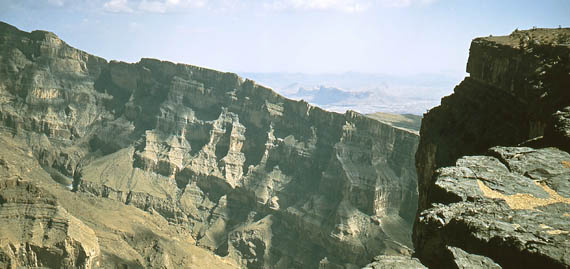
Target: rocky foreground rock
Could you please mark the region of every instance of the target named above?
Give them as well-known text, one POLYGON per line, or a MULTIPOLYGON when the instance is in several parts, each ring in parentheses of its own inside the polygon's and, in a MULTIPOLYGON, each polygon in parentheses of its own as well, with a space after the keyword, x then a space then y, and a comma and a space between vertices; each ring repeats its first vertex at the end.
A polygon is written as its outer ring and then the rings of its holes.
POLYGON ((366 265, 378 254, 411 255, 411 229, 417 206, 417 181, 414 166, 414 156, 419 138, 414 132, 391 126, 353 112, 342 114, 332 113, 307 104, 286 99, 269 89, 235 75, 193 66, 147 59, 132 64, 105 60, 73 48, 51 33, 42 31, 24 32, 0 22, 0 174, 0 267, 15 268, 25 266, 114 268, 118 267, 215 268, 231 267, 274 268, 356 267, 366 265))
POLYGON ((537 29, 513 32, 510 36, 479 38, 472 41, 467 70, 471 75, 456 87, 453 94, 442 99, 441 106, 429 110, 422 122, 420 143, 416 156, 419 190, 419 208, 413 232, 415 255, 423 264, 435 268, 570 268, 570 28, 560 29, 537 29))

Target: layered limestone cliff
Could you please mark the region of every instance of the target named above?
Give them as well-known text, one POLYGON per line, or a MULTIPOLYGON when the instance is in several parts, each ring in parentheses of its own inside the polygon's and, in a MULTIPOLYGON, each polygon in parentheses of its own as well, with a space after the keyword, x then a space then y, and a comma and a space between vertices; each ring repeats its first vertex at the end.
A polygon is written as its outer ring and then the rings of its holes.
MULTIPOLYGON (((304 268, 366 265, 378 254, 409 255, 411 248, 411 229, 417 206, 417 183, 414 165, 414 156, 419 138, 414 132, 392 126, 350 111, 344 114, 328 112, 302 101, 289 100, 264 87, 236 75, 193 66, 148 59, 132 64, 105 60, 72 48, 52 33, 40 31, 27 33, 0 22, 0 120, 2 141, 15 149, 6 149, 4 158, 18 150, 25 151, 20 155, 42 171, 27 178, 32 184, 40 184, 59 201, 56 212, 68 212, 96 232, 91 244, 98 245, 89 257, 108 267, 121 265, 149 267, 196 266, 211 259, 218 264, 254 268, 304 268), (79 205, 95 210, 93 214, 79 210, 79 205), (197 258, 205 249, 212 251, 202 260, 197 258), (110 207, 121 214, 106 212, 110 207), (105 205, 96 211, 93 205, 105 205)), ((65 264, 87 262, 84 258, 74 257, 65 264)), ((18 259, 10 255, 7 261, 16 264, 18 259)), ((10 171, 18 171, 18 163, 10 171)))
POLYGON ((85 193, 71 193, 66 183, 66 177, 54 169, 48 169, 50 173, 33 158, 33 150, 27 146, 27 137, 2 133, 0 135, 0 187, 0 267, 5 268, 37 267, 44 268, 150 268, 164 267, 171 268, 237 268, 235 261, 217 256, 210 252, 198 247, 188 231, 170 229, 167 221, 159 215, 140 210, 106 199, 97 198, 85 193))
POLYGON ((570 127, 569 123, 570 99, 570 29, 561 29, 537 29, 513 32, 510 36, 478 38, 472 41, 467 69, 470 75, 456 87, 453 94, 442 99, 441 105, 430 110, 422 120, 420 144, 416 156, 419 191, 418 216, 415 223, 413 237, 416 254, 423 264, 436 268, 569 268, 570 247, 568 240, 570 229, 570 154, 570 127))
POLYGON ((93 230, 71 215, 62 207, 58 204, 55 197, 27 181, 21 181, 17 178, 5 179, 0 182, 0 220, 2 224, 0 232, 3 236, 0 248, 0 267, 5 268, 38 267, 59 268, 94 268, 100 264, 96 261, 100 255, 100 251, 98 241, 93 230))

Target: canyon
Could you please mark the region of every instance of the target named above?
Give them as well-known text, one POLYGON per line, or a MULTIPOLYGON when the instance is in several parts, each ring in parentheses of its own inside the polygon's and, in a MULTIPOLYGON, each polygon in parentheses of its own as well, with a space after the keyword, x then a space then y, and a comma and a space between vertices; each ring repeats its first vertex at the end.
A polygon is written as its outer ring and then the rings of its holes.
POLYGON ((109 61, 73 48, 52 33, 44 31, 25 32, 0 21, 0 267, 99 268, 527 268, 568 268, 570 264, 570 35, 570 28, 518 30, 507 36, 477 38, 472 41, 467 67, 468 76, 422 118, 411 115, 340 113, 327 111, 306 102, 287 99, 270 89, 232 73, 226 73, 200 67, 144 58, 136 63, 109 61))
POLYGON ((1 195, 0 219, 6 230, 0 234, 0 265, 11 268, 26 266, 104 268, 127 267, 181 267, 314 268, 319 266, 356 268, 368 264, 376 255, 410 255, 412 251, 411 231, 417 205, 417 181, 413 158, 419 141, 418 132, 373 119, 352 111, 341 114, 326 111, 302 101, 290 101, 271 90, 236 75, 194 66, 147 59, 132 64, 102 59, 71 47, 52 33, 43 31, 24 32, 6 24, 0 24, 0 118, 2 147, 0 157, 4 183, 1 195))

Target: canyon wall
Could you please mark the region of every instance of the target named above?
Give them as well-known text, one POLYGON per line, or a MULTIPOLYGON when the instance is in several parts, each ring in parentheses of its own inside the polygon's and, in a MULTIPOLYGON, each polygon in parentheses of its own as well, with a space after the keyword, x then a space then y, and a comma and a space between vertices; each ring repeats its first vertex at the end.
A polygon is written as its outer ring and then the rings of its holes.
MULTIPOLYGON (((58 230, 58 241, 87 243, 82 248, 58 247, 52 253, 61 256, 65 265, 152 267, 200 266, 211 261, 218 267, 278 268, 353 267, 365 265, 377 255, 411 255, 411 229, 417 206, 417 181, 413 162, 419 138, 415 132, 392 126, 351 111, 341 114, 326 111, 302 101, 289 100, 262 86, 233 74, 187 65, 143 58, 139 63, 111 62, 72 48, 52 33, 42 31, 24 32, 0 22, 0 126, 6 177, 18 177, 10 184, 26 198, 25 185, 35 186, 46 193, 49 217, 64 215, 94 236, 75 240, 66 227, 58 230), (24 173, 27 165, 34 172, 24 173), (23 160, 14 163, 14 155, 23 160)), ((35 241, 21 238, 3 240, 0 262, 13 266, 48 266, 46 259, 20 260, 16 256, 35 241)), ((23 202, 1 200, 0 217, 7 206, 23 202)), ((51 230, 37 230, 45 234, 51 230)))
POLYGON ((569 268, 570 247, 568 239, 570 231, 570 154, 570 28, 557 29, 536 29, 525 31, 514 31, 510 36, 477 38, 472 42, 467 67, 468 77, 456 87, 453 94, 442 99, 441 105, 430 110, 423 118, 420 134, 420 143, 416 156, 419 193, 418 214, 415 222, 413 236, 416 255, 424 265, 435 268, 470 268, 474 267, 495 268, 569 268))

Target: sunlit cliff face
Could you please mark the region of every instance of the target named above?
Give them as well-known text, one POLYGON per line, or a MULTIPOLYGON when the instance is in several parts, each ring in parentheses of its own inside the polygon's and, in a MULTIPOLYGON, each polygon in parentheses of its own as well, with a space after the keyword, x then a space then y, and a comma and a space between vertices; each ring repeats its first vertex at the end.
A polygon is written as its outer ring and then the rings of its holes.
MULTIPOLYGON (((353 111, 342 114, 330 112, 301 101, 287 99, 269 89, 231 73, 146 58, 134 64, 105 60, 70 47, 51 33, 39 31, 27 33, 6 24, 0 24, 2 62, 0 72, 6 76, 1 82, 2 95, 7 97, 0 109, 2 130, 0 137, 8 146, 0 152, 8 178, 20 178, 54 198, 48 204, 57 204, 73 218, 79 219, 83 228, 94 232, 95 239, 76 238, 64 229, 50 245, 26 239, 12 239, 11 244, 20 246, 7 252, 11 264, 58 267, 67 264, 74 266, 110 266, 126 265, 152 267, 182 264, 191 255, 208 251, 206 257, 243 267, 316 267, 324 260, 331 264, 365 265, 380 253, 410 253, 412 224, 417 204, 417 185, 413 159, 419 138, 416 131, 397 126, 381 117, 376 120, 353 111), (38 248, 47 249, 51 253, 74 253, 71 259, 56 257, 52 265, 38 248), (65 238, 79 242, 72 248, 60 247, 65 238), (32 261, 18 259, 19 252, 39 257, 32 261), (19 163, 29 165, 34 170, 25 170, 19 163), (6 164, 10 158, 23 160, 6 164), (83 68, 70 69, 64 63, 83 68), (90 246, 101 251, 85 250, 90 246)), ((12 186, 6 192, 19 191, 26 198, 26 189, 12 186)), ((15 201, 12 206, 23 209, 25 203, 15 201)), ((41 225, 33 220, 28 225, 41 225)), ((31 216, 43 213, 39 210, 31 216)))

